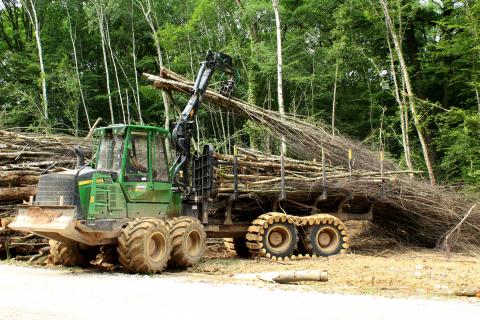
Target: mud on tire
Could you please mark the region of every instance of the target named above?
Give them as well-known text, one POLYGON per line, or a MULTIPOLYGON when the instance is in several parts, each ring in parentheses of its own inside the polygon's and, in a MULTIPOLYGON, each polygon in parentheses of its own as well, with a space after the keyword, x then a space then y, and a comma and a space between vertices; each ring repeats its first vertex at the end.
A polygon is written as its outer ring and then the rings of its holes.
POLYGON ((170 258, 172 244, 168 225, 164 221, 153 218, 138 218, 128 223, 118 239, 118 245, 117 249, 120 263, 125 269, 131 272, 142 273, 160 273, 165 269, 170 258))
POLYGON ((206 234, 202 225, 198 219, 187 217, 179 217, 181 218, 176 218, 169 222, 170 226, 170 232, 172 240, 172 257, 169 264, 174 267, 185 268, 195 264, 201 259, 205 252, 206 246, 206 234))
POLYGON ((78 243, 70 243, 68 244, 53 240, 49 240, 50 250, 50 259, 55 265, 74 266, 87 266, 90 262, 95 256, 97 248, 93 247, 81 248, 81 245, 78 243))

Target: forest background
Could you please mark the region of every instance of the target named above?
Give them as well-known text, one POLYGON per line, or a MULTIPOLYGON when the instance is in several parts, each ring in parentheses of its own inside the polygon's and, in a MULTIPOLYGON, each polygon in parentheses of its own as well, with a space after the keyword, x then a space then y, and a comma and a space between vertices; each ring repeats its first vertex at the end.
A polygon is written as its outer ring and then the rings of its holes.
MULTIPOLYGON (((428 162, 437 181, 475 190, 480 188, 480 1, 375 0, 279 0, 283 59, 283 93, 286 111, 304 118, 363 143, 372 149, 386 152, 404 167, 427 171, 428 162)), ((277 74, 275 18, 272 2, 265 0, 114 0, 0 0, 0 128, 69 133, 83 136, 100 116, 102 125, 113 123, 141 123, 163 126, 176 119, 187 98, 179 95, 170 96, 155 89, 141 75, 142 71, 158 75, 162 65, 193 80, 207 49, 225 52, 233 57, 237 70, 235 96, 267 109, 277 110, 277 74)), ((278 142, 272 141, 257 124, 207 104, 199 113, 196 138, 203 143, 212 143, 223 152, 231 152, 235 144, 278 153, 278 142)), ((212 86, 217 87, 222 75, 217 75, 212 86)))

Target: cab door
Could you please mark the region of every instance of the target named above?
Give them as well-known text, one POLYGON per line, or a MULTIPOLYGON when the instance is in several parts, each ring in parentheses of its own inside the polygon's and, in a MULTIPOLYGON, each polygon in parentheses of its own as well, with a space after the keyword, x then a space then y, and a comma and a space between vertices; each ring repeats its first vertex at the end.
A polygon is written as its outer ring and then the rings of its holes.
POLYGON ((154 202, 153 184, 151 176, 151 169, 149 155, 150 155, 149 148, 149 131, 145 130, 131 130, 127 140, 127 146, 125 152, 125 164, 123 174, 123 185, 127 194, 128 198, 130 202, 154 202))
POLYGON ((151 137, 151 149, 152 169, 153 191, 153 196, 154 202, 167 203, 171 202, 172 192, 172 186, 169 175, 168 164, 167 156, 165 146, 165 135, 159 132, 153 131, 151 137))

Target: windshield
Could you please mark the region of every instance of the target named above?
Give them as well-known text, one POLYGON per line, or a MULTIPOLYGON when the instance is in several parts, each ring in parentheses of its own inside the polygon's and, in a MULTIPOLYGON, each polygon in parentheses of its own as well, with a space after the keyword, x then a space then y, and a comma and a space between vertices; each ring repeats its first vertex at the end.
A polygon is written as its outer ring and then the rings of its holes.
POLYGON ((123 134, 115 134, 110 131, 105 131, 101 137, 100 144, 98 151, 97 170, 113 171, 120 172, 121 164, 123 149, 124 138, 123 134))

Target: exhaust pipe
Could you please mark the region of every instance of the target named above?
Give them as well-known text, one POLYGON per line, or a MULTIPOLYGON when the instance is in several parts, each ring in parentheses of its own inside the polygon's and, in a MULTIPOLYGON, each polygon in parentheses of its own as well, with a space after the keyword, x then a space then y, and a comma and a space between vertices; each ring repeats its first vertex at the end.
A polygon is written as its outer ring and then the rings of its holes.
POLYGON ((82 150, 76 147, 75 146, 74 151, 77 157, 77 161, 76 168, 80 168, 84 166, 85 164, 84 154, 82 150))

